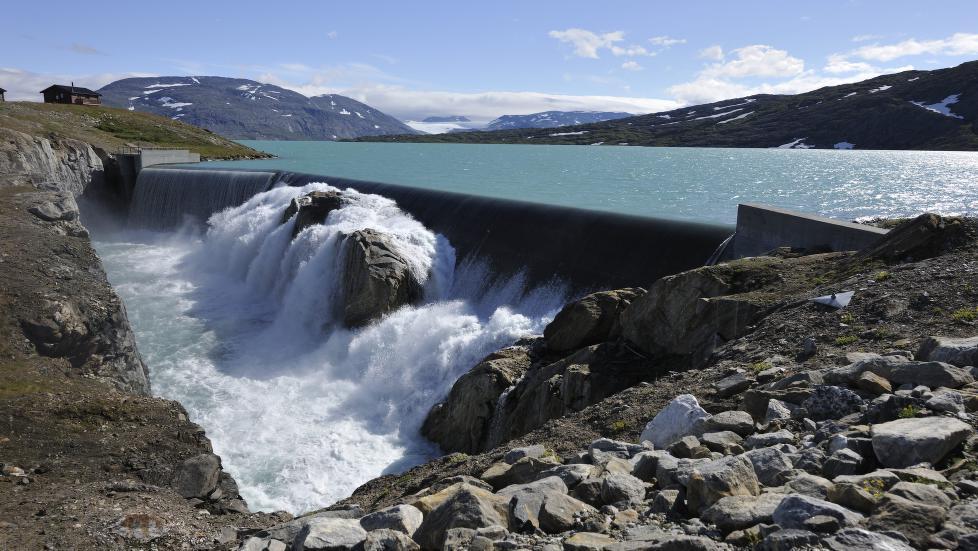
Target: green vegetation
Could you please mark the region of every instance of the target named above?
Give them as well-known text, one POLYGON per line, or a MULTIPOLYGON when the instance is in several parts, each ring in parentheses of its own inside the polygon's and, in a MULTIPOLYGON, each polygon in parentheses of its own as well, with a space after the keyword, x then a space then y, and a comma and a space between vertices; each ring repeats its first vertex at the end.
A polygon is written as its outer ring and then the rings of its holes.
POLYGON ((200 154, 203 158, 216 159, 259 158, 268 155, 222 137, 204 129, 156 115, 106 107, 47 104, 31 102, 0 102, 0 128, 6 128, 36 136, 51 137, 52 135, 84 141, 109 153, 117 152, 127 146, 149 146, 187 149, 200 154))
POLYGON ((874 499, 879 500, 883 495, 886 489, 883 480, 878 478, 872 478, 862 481, 861 488, 871 495, 874 499))
POLYGON ((766 361, 760 361, 749 365, 749 369, 755 373, 760 373, 774 367, 772 364, 766 361))
POLYGON ((470 458, 466 453, 457 452, 450 455, 445 458, 446 463, 450 466, 454 466, 465 462, 470 458))
POLYGON ((614 433, 619 433, 624 431, 627 427, 627 423, 623 420, 618 420, 610 423, 610 430, 614 433))
POLYGON ((840 320, 843 323, 850 325, 855 321, 855 318, 853 314, 849 312, 846 312, 841 315, 840 320))
POLYGON ((858 336, 852 334, 839 336, 835 340, 835 344, 840 347, 849 345, 854 343, 859 340, 858 336))
POLYGON ((962 308, 952 312, 951 317, 953 321, 960 322, 972 322, 978 319, 978 308, 962 308))
POLYGON ((898 412, 898 418, 903 419, 913 418, 917 416, 920 411, 920 409, 915 406, 911 404, 903 408, 898 412))
POLYGON ((885 271, 880 271, 875 274, 873 279, 878 282, 882 282, 890 279, 891 275, 889 272, 884 270, 885 271))

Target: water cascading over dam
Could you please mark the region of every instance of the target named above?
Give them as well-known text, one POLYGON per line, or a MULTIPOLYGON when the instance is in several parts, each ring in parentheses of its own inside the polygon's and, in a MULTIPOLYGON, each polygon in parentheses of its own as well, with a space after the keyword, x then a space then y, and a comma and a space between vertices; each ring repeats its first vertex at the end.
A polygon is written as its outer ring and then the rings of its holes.
POLYGON ((658 277, 702 265, 732 231, 731 227, 674 221, 439 191, 390 184, 297 173, 252 172, 239 170, 147 168, 139 175, 130 212, 130 225, 156 229, 173 228, 190 216, 202 221, 221 209, 239 204, 257 193, 278 185, 301 186, 320 181, 341 189, 350 188, 387 197, 429 229, 446 237, 455 247, 459 261, 479 259, 488 263, 493 277, 506 277, 522 271, 529 287, 557 279, 569 285, 575 295, 591 290, 650 285, 658 277))

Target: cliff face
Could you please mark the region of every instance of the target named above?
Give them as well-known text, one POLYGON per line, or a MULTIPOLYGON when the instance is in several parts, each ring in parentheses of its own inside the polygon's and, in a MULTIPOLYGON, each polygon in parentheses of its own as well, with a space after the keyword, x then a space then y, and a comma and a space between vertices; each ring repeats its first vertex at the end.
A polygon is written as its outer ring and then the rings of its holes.
POLYGON ((89 186, 101 186, 105 180, 105 171, 102 159, 89 144, 77 140, 53 136, 48 139, 5 128, 0 128, 0 186, 9 185, 31 185, 45 183, 55 183, 56 188, 67 192, 76 197, 80 196, 89 186))

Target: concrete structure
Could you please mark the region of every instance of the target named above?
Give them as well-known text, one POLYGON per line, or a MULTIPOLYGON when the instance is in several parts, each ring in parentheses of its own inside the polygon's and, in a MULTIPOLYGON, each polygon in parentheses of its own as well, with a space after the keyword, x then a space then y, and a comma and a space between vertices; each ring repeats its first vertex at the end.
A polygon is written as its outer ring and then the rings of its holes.
POLYGON ((721 256, 722 260, 760 255, 779 247, 787 247, 807 249, 824 249, 832 251, 860 250, 878 241, 888 230, 765 205, 746 203, 738 205, 736 232, 721 256))
POLYGON ((117 165, 117 172, 119 180, 117 187, 119 196, 125 206, 130 204, 138 176, 143 168, 160 165, 196 163, 200 163, 200 154, 181 149, 128 148, 124 151, 113 155, 113 159, 117 165))
POLYGON ((4 102, 5 100, 5 94, 6 90, 1 88, 0 89, 0 102, 4 102))
POLYGON ((53 103, 83 105, 101 105, 101 94, 92 90, 81 87, 76 87, 73 83, 69 86, 55 84, 39 92, 43 95, 44 103, 53 103))

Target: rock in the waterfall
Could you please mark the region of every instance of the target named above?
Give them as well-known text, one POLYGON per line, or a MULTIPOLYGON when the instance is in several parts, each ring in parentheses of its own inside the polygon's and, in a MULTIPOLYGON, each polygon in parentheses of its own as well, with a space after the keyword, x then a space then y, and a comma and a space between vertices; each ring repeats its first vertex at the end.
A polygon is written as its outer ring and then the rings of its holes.
POLYGON ((742 456, 728 456, 696 466, 692 471, 687 485, 687 506, 691 512, 698 513, 714 504, 723 497, 741 495, 758 495, 760 491, 759 483, 751 463, 746 457, 742 456))
POLYGON ((197 498, 204 499, 216 489, 220 477, 221 467, 220 459, 215 454, 200 454, 200 455, 187 459, 176 468, 171 485, 177 493, 186 498, 197 498))
POLYGON ((490 355, 455 382, 445 401, 433 407, 425 420, 421 430, 422 435, 436 443, 446 452, 476 453, 482 451, 486 443, 500 396, 526 372, 532 362, 527 347, 515 346, 500 350, 490 355))
POLYGON ((363 229, 347 234, 344 240, 344 249, 341 317, 346 327, 360 327, 403 306, 416 303, 421 300, 423 291, 421 284, 409 268, 409 264, 394 248, 389 236, 372 229, 363 229))
POLYGON ((944 417, 925 417, 917 418, 900 419, 872 426, 872 445, 879 463, 886 467, 900 468, 907 467, 923 462, 936 464, 974 432, 971 426, 961 420, 944 417))
POLYGON ((942 362, 960 367, 973 366, 978 366, 978 336, 965 338, 958 338, 930 336, 921 343, 917 356, 921 360, 942 362))
POLYGON ((620 331, 619 318, 622 311, 636 298, 644 294, 646 290, 639 288, 629 288, 593 293, 565 306, 544 330, 544 336, 548 349, 557 352, 567 352, 609 340, 620 331))
POLYGON ((468 528, 475 529, 493 526, 508 526, 508 499, 503 496, 497 496, 485 490, 467 485, 462 485, 458 490, 425 516, 424 520, 413 538, 424 548, 429 549, 441 548, 448 530, 455 528, 468 528))
POLYGON ((651 442, 655 448, 660 449, 665 448, 687 435, 693 435, 702 433, 710 416, 699 404, 695 397, 690 394, 684 394, 676 397, 647 424, 640 436, 640 442, 651 442))
POLYGON ((796 494, 787 496, 782 500, 772 515, 774 522, 784 528, 802 529, 806 520, 817 515, 823 515, 835 518, 844 526, 854 526, 859 524, 863 517, 859 514, 836 504, 816 498, 796 494))
POLYGON ((285 223, 294 216, 296 217, 295 224, 292 231, 293 238, 308 226, 323 224, 329 213, 342 207, 346 201, 339 191, 331 190, 329 191, 315 191, 293 199, 283 215, 282 223, 285 223))
POLYGON ((355 549, 365 540, 367 533, 356 519, 349 519, 325 517, 313 518, 305 524, 293 542, 292 547, 294 551, 343 551, 355 549))
POLYGON ((374 512, 365 516, 360 519, 360 524, 365 530, 370 531, 385 529, 389 529, 398 531, 408 535, 413 535, 423 520, 423 516, 420 510, 413 506, 409 505, 397 505, 374 512))

